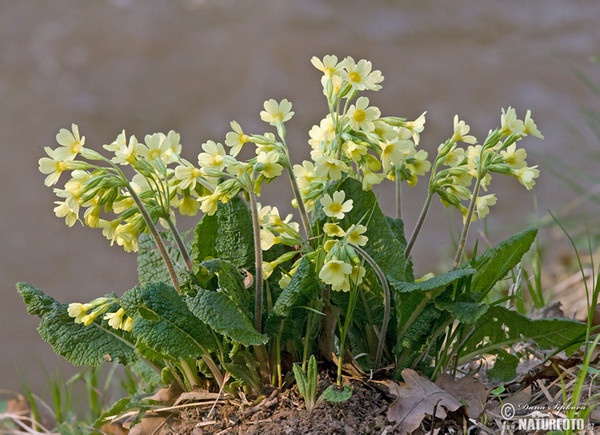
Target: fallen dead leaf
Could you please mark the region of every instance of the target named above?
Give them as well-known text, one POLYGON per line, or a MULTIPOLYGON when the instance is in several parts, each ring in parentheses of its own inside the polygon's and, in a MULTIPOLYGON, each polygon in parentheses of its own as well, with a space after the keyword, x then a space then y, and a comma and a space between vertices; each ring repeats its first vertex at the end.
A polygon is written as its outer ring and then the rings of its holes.
POLYGON ((489 391, 479 380, 471 376, 465 376, 458 379, 446 374, 442 374, 435 382, 440 388, 450 393, 461 402, 466 405, 469 417, 476 419, 480 416, 484 409, 486 404, 489 391))
POLYGON ((391 393, 397 396, 396 400, 389 406, 387 413, 387 417, 389 421, 396 423, 395 428, 402 433, 411 433, 416 430, 427 416, 433 416, 443 419, 447 418, 447 411, 454 412, 463 406, 459 400, 426 378, 421 376, 413 370, 409 369, 403 369, 402 374, 405 383, 404 387, 392 382, 389 385, 391 393))

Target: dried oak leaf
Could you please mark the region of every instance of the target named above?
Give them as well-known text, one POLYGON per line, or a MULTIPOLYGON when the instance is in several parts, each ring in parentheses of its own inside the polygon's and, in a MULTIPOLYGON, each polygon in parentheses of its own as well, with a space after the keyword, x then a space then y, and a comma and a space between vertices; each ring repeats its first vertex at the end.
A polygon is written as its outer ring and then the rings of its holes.
POLYGON ((389 406, 387 413, 387 417, 389 421, 396 423, 396 428, 402 433, 411 433, 419 427, 426 416, 433 416, 443 419, 447 417, 447 411, 454 412, 461 408, 462 404, 453 396, 440 388, 428 379, 421 376, 413 370, 405 368, 402 372, 402 377, 405 383, 403 386, 390 382, 389 387, 391 393, 397 396, 396 400, 389 406))
POLYGON ((435 384, 444 390, 452 393, 455 398, 459 399, 462 403, 466 404, 468 415, 472 418, 478 418, 485 408, 489 391, 479 380, 471 376, 466 376, 458 379, 446 374, 441 374, 435 384))

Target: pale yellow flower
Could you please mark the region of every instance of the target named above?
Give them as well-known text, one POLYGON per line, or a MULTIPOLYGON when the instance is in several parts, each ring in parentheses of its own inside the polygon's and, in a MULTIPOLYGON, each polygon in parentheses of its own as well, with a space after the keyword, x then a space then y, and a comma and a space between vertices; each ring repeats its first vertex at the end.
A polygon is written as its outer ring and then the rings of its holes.
POLYGON ((349 275, 352 273, 353 269, 351 265, 345 262, 335 259, 333 259, 326 262, 319 273, 319 278, 325 283, 331 285, 333 290, 338 291, 349 291, 349 275))
POLYGON ((401 164, 405 159, 406 157, 415 153, 414 145, 411 141, 394 139, 392 140, 378 143, 381 149, 381 161, 384 172, 388 172, 392 166, 401 164))
POLYGON ((57 141, 61 146, 55 150, 56 156, 59 160, 72 160, 82 151, 85 141, 85 137, 80 136, 78 127, 76 124, 72 124, 72 132, 64 128, 60 130, 56 137, 57 141))
POLYGON ((368 169, 363 169, 363 173, 362 186, 363 190, 367 191, 371 190, 374 185, 378 185, 383 181, 385 177, 385 173, 380 173, 374 172, 368 169))
POLYGON ((503 159, 504 163, 514 169, 518 169, 523 167, 527 164, 525 160, 527 156, 526 150, 522 148, 516 150, 516 143, 510 145, 505 149, 500 152, 503 159))
POLYGON ((324 194, 324 195, 320 200, 324 213, 329 217, 333 217, 337 219, 343 219, 345 214, 352 210, 353 200, 349 199, 345 201, 345 191, 337 191, 333 193, 333 197, 328 194, 324 194))
POLYGON ((273 246, 280 243, 280 238, 274 234, 270 231, 265 229, 261 229, 260 231, 260 235, 261 249, 264 251, 268 250, 273 246))
POLYGON ((263 121, 268 123, 274 125, 280 124, 287 121, 293 117, 294 113, 291 109, 293 104, 286 99, 281 100, 279 103, 274 99, 270 99, 264 103, 264 109, 266 110, 260 112, 260 116, 263 121))
POLYGON ((250 142, 250 137, 244 133, 240 125, 235 121, 231 121, 230 125, 233 131, 227 133, 226 135, 225 144, 231 148, 230 153, 233 156, 237 156, 241 150, 244 144, 250 142))
POLYGON ((502 108, 501 121, 501 130, 502 134, 506 135, 513 134, 521 136, 525 134, 525 124, 520 120, 517 117, 515 109, 509 106, 506 111, 502 108))
POLYGON ((100 215, 102 208, 97 206, 91 206, 87 208, 84 214, 84 220, 86 225, 91 228, 98 228, 100 223, 100 215))
POLYGON ((169 154, 171 151, 171 143, 164 140, 167 138, 163 133, 153 133, 145 136, 144 140, 145 146, 141 146, 138 153, 143 157, 149 160, 161 160, 165 162, 169 160, 169 154))
POLYGON ((335 125, 330 115, 328 115, 320 121, 319 126, 315 125, 310 129, 309 134, 310 139, 307 141, 313 150, 320 150, 322 145, 326 147, 331 144, 336 134, 335 125))
POLYGON ((173 163, 178 161, 182 150, 182 146, 180 142, 180 135, 174 131, 169 131, 164 139, 164 141, 168 148, 163 157, 166 164, 173 163))
POLYGON ((454 146, 444 157, 443 160, 444 164, 451 167, 455 167, 462 163, 465 157, 465 150, 462 148, 454 146))
POLYGON ((528 189, 526 190, 531 190, 535 184, 535 179, 539 177, 539 170, 537 169, 537 165, 530 167, 523 167, 515 170, 514 174, 522 185, 523 185, 528 189))
POLYGON ((200 169, 193 166, 188 160, 182 159, 181 164, 175 168, 174 176, 176 180, 179 180, 179 187, 182 189, 194 189, 196 186, 198 178, 202 177, 203 173, 200 169))
POLYGON ((345 69, 342 72, 342 78, 350 84, 352 88, 360 91, 367 90, 377 91, 382 88, 379 84, 384 78, 379 70, 372 71, 372 66, 371 62, 363 59, 361 59, 357 64, 352 57, 347 57, 344 61, 344 65, 345 69))
POLYGON ((369 99, 365 97, 359 97, 355 104, 350 107, 347 114, 349 121, 350 127, 355 130, 359 131, 369 132, 374 130, 375 126, 373 122, 380 117, 381 111, 376 107, 369 107, 369 99))
POLYGON ((104 316, 104 320, 108 320, 108 324, 114 329, 122 329, 123 323, 123 318, 125 315, 125 311, 123 308, 119 308, 116 312, 108 313, 107 312, 104 316))
POLYGON ((330 78, 335 74, 339 72, 343 65, 342 63, 338 63, 338 58, 334 55, 325 55, 322 60, 314 56, 311 58, 311 62, 314 67, 322 72, 325 78, 330 78))
POLYGON ((431 163, 427 160, 428 154, 425 150, 420 150, 414 154, 414 155, 407 159, 406 166, 411 172, 413 174, 417 176, 421 176, 425 174, 429 171, 431 167, 431 163))
POLYGON ((477 215, 479 219, 484 219, 489 213, 489 207, 495 205, 497 201, 495 194, 487 194, 489 195, 478 196, 476 200, 476 207, 477 215))
POLYGON ((326 234, 330 237, 342 237, 346 234, 345 232, 338 224, 334 223, 325 223, 323 227, 323 230, 325 234, 326 234))
POLYGON ((201 211, 208 215, 212 215, 216 212, 219 201, 221 195, 216 191, 212 194, 208 195, 198 198, 198 201, 200 201, 201 207, 201 211))
POLYGON ((347 230, 347 241, 356 245, 361 246, 365 246, 368 241, 368 237, 363 235, 367 231, 367 227, 361 224, 355 225, 354 224, 347 230))
POLYGON ((88 303, 83 304, 81 303, 69 303, 67 310, 69 316, 75 318, 75 323, 82 323, 83 318, 92 307, 92 304, 88 303))
POLYGON ((136 136, 131 136, 128 142, 124 131, 117 136, 116 140, 112 143, 104 146, 106 150, 114 152, 115 156, 110 160, 114 163, 122 165, 132 164, 139 155, 144 146, 138 142, 136 136))
POLYGON ((182 215, 189 216, 195 216, 197 213, 200 206, 199 202, 195 199, 188 195, 184 195, 180 200, 176 206, 178 207, 179 211, 182 215))
POLYGON ((283 170, 283 166, 279 162, 280 157, 278 151, 271 151, 267 153, 260 153, 257 157, 257 161, 260 172, 265 178, 270 179, 277 177, 281 174, 283 170))
POLYGON ((455 115, 453 122, 453 135, 451 141, 456 142, 461 141, 468 144, 475 144, 477 141, 476 137, 468 134, 470 131, 470 126, 463 121, 459 119, 458 115, 455 115))
POLYGON ((56 206, 54 210, 55 215, 60 218, 65 218, 66 226, 72 227, 79 218, 78 214, 79 208, 78 202, 70 201, 55 201, 56 206))
POLYGON ((206 152, 198 154, 198 163, 201 168, 213 169, 221 171, 225 168, 225 157, 226 155, 225 150, 222 144, 210 140, 202 144, 202 149, 206 152))
POLYGON ((344 154, 351 160, 355 162, 359 162, 368 152, 367 147, 361 144, 358 144, 353 141, 349 140, 344 143, 343 148, 344 154))
POLYGON ((523 122, 524 124, 524 133, 538 138, 540 139, 544 139, 544 137, 539 130, 533 119, 531 117, 531 110, 527 110, 525 118, 523 122))
POLYGON ((315 162, 315 174, 318 178, 323 179, 338 180, 342 177, 342 173, 347 173, 349 170, 348 166, 342 161, 333 157, 329 157, 323 156, 315 162))
POLYGON ((418 146, 420 141, 420 135, 424 130, 425 126, 426 118, 425 116, 427 112, 423 112, 416 120, 406 122, 404 126, 407 129, 412 133, 412 138, 415 146, 418 146))
POLYGON ((43 157, 39 159, 38 163, 40 172, 47 175, 44 182, 45 186, 51 186, 57 183, 60 177, 63 172, 69 169, 68 163, 60 159, 56 151, 49 147, 45 147, 45 151, 49 157, 43 157))
POLYGON ((354 265, 356 266, 353 266, 352 272, 349 277, 351 282, 356 286, 360 285, 362 283, 363 279, 366 274, 366 270, 363 266, 359 265, 354 265))
POLYGON ((298 184, 301 189, 307 187, 312 182, 316 179, 315 172, 315 168, 313 163, 305 160, 301 165, 295 164, 293 168, 293 172, 298 184))

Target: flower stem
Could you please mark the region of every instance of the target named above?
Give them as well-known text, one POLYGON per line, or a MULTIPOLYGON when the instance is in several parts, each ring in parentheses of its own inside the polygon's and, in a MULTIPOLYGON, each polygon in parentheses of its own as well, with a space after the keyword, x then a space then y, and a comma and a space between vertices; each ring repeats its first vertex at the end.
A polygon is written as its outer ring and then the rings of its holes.
POLYGON ((462 232, 454 262, 453 266, 453 270, 457 269, 460 263, 463 253, 466 242, 471 221, 474 211, 479 191, 481 184, 481 180, 485 174, 481 175, 478 175, 469 206, 462 232))
POLYGON ((186 246, 182 238, 180 233, 176 227, 173 221, 169 216, 164 220, 166 220, 172 233, 174 237, 179 250, 185 262, 187 268, 191 272, 193 267, 193 263, 186 246))
POLYGON ((309 239, 312 237, 312 233, 308 216, 304 202, 296 179, 288 159, 287 165, 285 165, 288 173, 293 191, 298 207, 302 223, 307 239, 309 239))
POLYGON ((400 169, 396 167, 395 172, 395 177, 396 199, 396 218, 401 220, 402 216, 402 188, 400 176, 400 169))
POLYGON ((357 245, 351 244, 352 247, 366 260, 376 273, 384 291, 384 314, 381 327, 378 346, 376 351, 375 366, 376 370, 380 367, 387 330, 390 318, 391 304, 391 298, 389 286, 387 280, 383 271, 371 256, 363 249, 357 245))
POLYGON ((129 183, 127 183, 126 187, 137 206, 151 234, 152 235, 162 257, 174 287, 178 293, 180 292, 179 281, 172 261, 169 256, 163 241, 158 232, 158 231, 144 205, 139 197, 129 183))
POLYGON ((260 237, 260 226, 256 196, 256 195, 252 186, 248 191, 252 218, 254 238, 255 268, 255 301, 254 324, 256 330, 262 333, 262 316, 263 294, 262 258, 262 251, 260 237))
POLYGON ((404 252, 404 257, 408 258, 423 224, 431 202, 433 195, 431 191, 428 191, 427 197, 422 209, 415 228, 407 245, 404 252))

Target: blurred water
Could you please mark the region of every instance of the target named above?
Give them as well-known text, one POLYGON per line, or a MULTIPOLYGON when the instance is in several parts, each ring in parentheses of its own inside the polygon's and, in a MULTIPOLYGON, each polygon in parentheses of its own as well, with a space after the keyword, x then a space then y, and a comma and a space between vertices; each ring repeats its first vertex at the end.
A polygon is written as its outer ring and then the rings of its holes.
MULTIPOLYGON (((421 146, 432 152, 451 132, 453 115, 458 112, 480 137, 498 124, 500 108, 512 105, 522 114, 530 107, 546 141, 529 141, 529 149, 540 154, 550 153, 588 168, 597 163, 577 160, 576 145, 565 124, 583 127, 579 108, 597 103, 586 87, 577 80, 570 68, 577 68, 599 82, 598 68, 588 63, 588 57, 600 53, 600 2, 589 0, 471 1, 371 1, 263 0, 259 1, 209 0, 118 0, 74 1, 0 0, 0 135, 2 146, 0 165, 2 243, 0 256, 0 342, 5 350, 0 362, 3 388, 17 388, 24 379, 34 386, 58 363, 49 346, 36 334, 37 319, 28 317, 13 284, 24 279, 63 301, 83 301, 111 291, 121 293, 135 284, 135 258, 107 245, 100 232, 81 228, 69 229, 52 214, 54 197, 36 168, 45 146, 53 146, 57 130, 77 122, 88 143, 98 147, 112 140, 123 128, 136 135, 173 129, 181 133, 187 157, 194 158, 202 142, 211 139, 223 141, 233 118, 250 131, 265 131, 257 116, 265 99, 286 97, 293 102, 296 115, 287 129, 294 159, 307 157, 306 133, 327 111, 319 83, 319 73, 310 66, 310 57, 331 53, 369 59, 385 76, 383 92, 368 95, 384 114, 415 118, 427 109, 429 118, 421 146)), ((533 212, 533 200, 514 179, 495 184, 499 199, 490 225, 493 242, 526 225, 533 212)), ((450 251, 449 229, 457 223, 437 203, 415 251, 418 273, 437 265, 450 251)), ((558 206, 570 197, 564 185, 546 172, 537 184, 540 211, 558 206)), ((423 185, 407 191, 406 222, 411 229, 421 204, 423 185)), ((288 195, 270 189, 261 200, 287 208, 288 195)), ((384 189, 378 191, 388 214, 393 212, 392 193, 384 189)))

